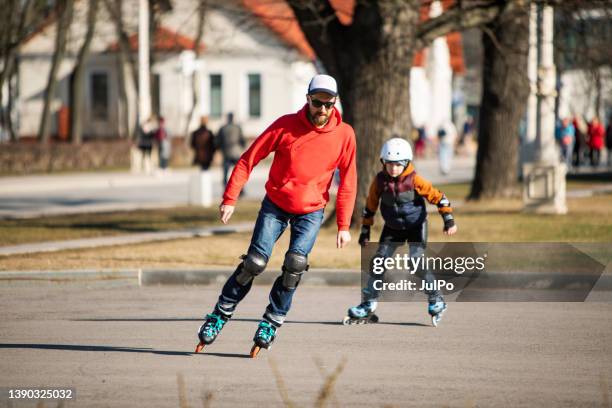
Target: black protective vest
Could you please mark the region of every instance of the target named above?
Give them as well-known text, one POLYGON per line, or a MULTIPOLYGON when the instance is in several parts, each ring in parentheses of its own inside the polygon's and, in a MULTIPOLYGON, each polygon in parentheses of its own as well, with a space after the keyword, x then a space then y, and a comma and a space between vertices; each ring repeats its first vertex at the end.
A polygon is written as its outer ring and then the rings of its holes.
POLYGON ((420 228, 425 221, 427 216, 424 199, 414 190, 414 180, 416 173, 414 172, 402 177, 392 178, 387 173, 383 172, 378 173, 376 180, 378 189, 381 193, 380 198, 380 208, 387 227, 398 230, 420 228))

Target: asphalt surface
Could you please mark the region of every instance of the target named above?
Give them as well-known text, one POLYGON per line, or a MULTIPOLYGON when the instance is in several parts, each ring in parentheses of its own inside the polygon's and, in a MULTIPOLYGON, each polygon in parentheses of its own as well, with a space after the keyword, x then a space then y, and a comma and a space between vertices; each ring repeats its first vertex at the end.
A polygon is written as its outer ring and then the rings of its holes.
MULTIPOLYGON (((64 406, 113 407, 155 407, 182 406, 178 399, 181 393, 189 406, 203 406, 202 396, 210 393, 209 406, 283 406, 282 390, 294 406, 314 406, 326 377, 345 361, 325 406, 452 406, 573 407, 610 406, 612 373, 612 303, 451 303, 439 328, 430 327, 425 302, 386 303, 379 306, 380 324, 363 326, 343 326, 339 323, 348 307, 359 300, 358 287, 299 287, 287 322, 281 329, 274 347, 254 360, 248 358, 254 332, 267 301, 268 286, 254 286, 216 342, 199 355, 192 354, 202 316, 209 311, 218 296, 219 286, 139 286, 127 280, 82 283, 8 282, 0 284, 0 387, 70 387, 76 389, 76 400, 64 406)), ((11 406, 36 406, 36 401, 11 406)), ((0 406, 9 406, 4 396, 0 406)))

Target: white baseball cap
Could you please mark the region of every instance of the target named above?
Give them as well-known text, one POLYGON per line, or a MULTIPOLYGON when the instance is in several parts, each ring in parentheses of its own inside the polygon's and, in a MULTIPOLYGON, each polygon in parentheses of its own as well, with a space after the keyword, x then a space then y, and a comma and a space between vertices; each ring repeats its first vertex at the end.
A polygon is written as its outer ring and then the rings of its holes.
POLYGON ((337 96, 338 95, 336 82, 334 78, 328 75, 321 74, 319 75, 315 75, 310 82, 308 88, 308 94, 313 94, 318 92, 322 92, 330 94, 333 96, 337 96))

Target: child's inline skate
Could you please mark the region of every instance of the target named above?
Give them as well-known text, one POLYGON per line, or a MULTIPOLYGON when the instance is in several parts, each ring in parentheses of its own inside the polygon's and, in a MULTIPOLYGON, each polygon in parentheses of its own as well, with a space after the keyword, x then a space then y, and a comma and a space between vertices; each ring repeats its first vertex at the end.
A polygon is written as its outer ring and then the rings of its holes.
POLYGON ((431 316, 432 326, 437 327, 447 307, 442 296, 437 296, 429 299, 428 306, 428 312, 431 316))
POLYGON ((356 306, 352 307, 348 309, 347 316, 343 320, 344 325, 362 324, 373 323, 377 323, 379 320, 378 316, 374 313, 377 307, 377 301, 365 301, 360 304, 356 306))

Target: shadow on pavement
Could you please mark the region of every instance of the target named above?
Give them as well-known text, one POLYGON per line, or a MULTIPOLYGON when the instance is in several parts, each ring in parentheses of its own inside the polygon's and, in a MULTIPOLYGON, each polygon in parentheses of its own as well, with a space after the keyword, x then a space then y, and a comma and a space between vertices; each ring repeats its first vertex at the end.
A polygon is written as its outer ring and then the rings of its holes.
MULTIPOLYGON (((199 322, 203 321, 203 318, 92 318, 90 319, 73 319, 70 321, 93 322, 169 322, 190 321, 199 322)), ((343 326, 342 321, 309 321, 287 320, 286 319, 285 324, 304 324, 327 325, 336 325, 343 326)), ((412 322, 392 322, 378 321, 377 325, 396 325, 403 326, 426 327, 430 327, 430 325, 412 322)), ((261 319, 246 318, 233 318, 232 321, 243 322, 252 322, 257 323, 261 321, 261 319)))
POLYGON ((54 344, 0 344, 0 349, 30 349, 53 350, 82 351, 111 352, 149 353, 152 354, 170 355, 183 356, 189 356, 195 353, 190 352, 156 350, 151 348, 123 347, 102 346, 84 345, 54 344))
MULTIPOLYGON (((212 352, 204 351, 199 353, 198 352, 197 354, 209 356, 224 357, 229 358, 246 358, 251 359, 250 354, 244 354, 228 353, 224 353, 212 352)), ((196 353, 191 353, 195 355, 196 353)))

